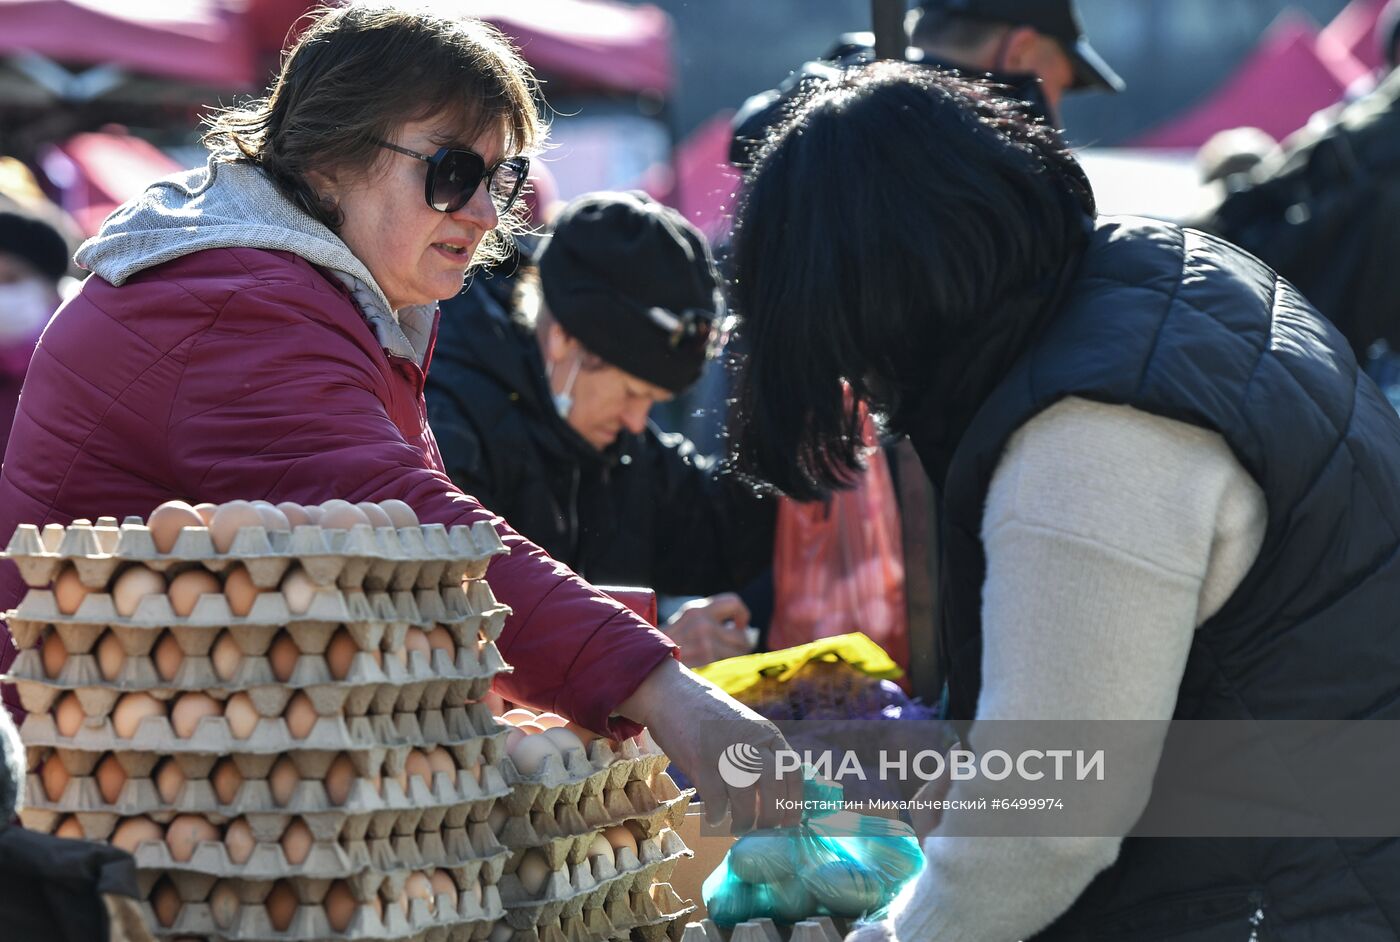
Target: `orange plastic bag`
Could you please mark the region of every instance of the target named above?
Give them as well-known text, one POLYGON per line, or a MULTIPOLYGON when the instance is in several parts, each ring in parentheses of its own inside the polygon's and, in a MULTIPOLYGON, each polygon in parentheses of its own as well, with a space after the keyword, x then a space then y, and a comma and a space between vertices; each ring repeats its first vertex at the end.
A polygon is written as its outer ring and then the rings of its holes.
POLYGON ((867 417, 863 432, 870 447, 866 469, 853 489, 840 491, 824 502, 799 503, 783 497, 779 502, 774 557, 774 610, 768 636, 769 650, 778 650, 859 630, 880 645, 902 668, 908 669, 908 640, 902 536, 894 486, 884 453, 875 444, 874 425, 867 417))

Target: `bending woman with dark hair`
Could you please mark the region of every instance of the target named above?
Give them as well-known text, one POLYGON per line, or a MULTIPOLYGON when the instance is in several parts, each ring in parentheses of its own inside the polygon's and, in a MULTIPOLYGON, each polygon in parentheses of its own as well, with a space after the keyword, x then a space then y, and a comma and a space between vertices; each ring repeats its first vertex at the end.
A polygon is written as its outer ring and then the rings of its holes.
MULTIPOLYGON (((209 167, 156 183, 113 214, 77 257, 94 275, 50 323, 33 357, 0 477, 0 532, 6 540, 18 523, 66 523, 81 517, 144 515, 169 498, 217 503, 246 498, 308 503, 402 499, 428 524, 495 523, 510 552, 490 565, 488 583, 513 612, 498 643, 514 670, 496 683, 509 699, 558 712, 600 733, 630 736, 641 722, 703 790, 712 815, 722 815, 730 793, 700 735, 714 731, 716 746, 749 741, 771 765, 782 738, 774 727, 680 666, 672 642, 547 556, 449 481, 427 420, 423 389, 437 331, 438 301, 457 294, 471 265, 501 257, 515 222, 530 154, 543 136, 533 75, 501 34, 475 19, 437 16, 388 3, 357 3, 324 12, 288 53, 270 95, 214 119, 209 167)), ((794 796, 801 783, 774 786, 770 775, 761 791, 734 792, 738 828, 794 818, 770 799, 794 796)), ((0 565, 0 612, 15 606, 23 589, 14 565, 0 565)), ((14 658, 12 646, 0 643, 0 671, 14 658)))
MULTIPOLYGON (((749 470, 798 498, 839 489, 860 466, 858 419, 844 388, 882 412, 891 431, 909 437, 943 502, 941 624, 950 713, 975 751, 996 740, 1001 720, 1144 720, 1133 760, 1112 768, 1115 806, 1105 812, 1125 832, 1163 797, 1152 792, 1167 720, 1393 719, 1400 715, 1400 650, 1389 629, 1400 595, 1400 424, 1333 327, 1263 264, 1219 239, 1144 219, 1098 219, 1087 180, 1055 135, 982 86, 919 67, 877 63, 809 91, 766 144, 748 181, 735 248, 735 300, 752 348, 741 386, 737 457, 749 470)), ((1400 844, 1393 840, 978 836, 980 823, 949 811, 924 839, 928 868, 896 902, 890 917, 857 935, 901 940, 1391 938, 1400 919, 1400 844)), ((953 784, 952 800, 1004 795, 1006 785, 976 780, 953 784)), ((1261 782, 1288 775, 1285 767, 1263 766, 1261 782)))

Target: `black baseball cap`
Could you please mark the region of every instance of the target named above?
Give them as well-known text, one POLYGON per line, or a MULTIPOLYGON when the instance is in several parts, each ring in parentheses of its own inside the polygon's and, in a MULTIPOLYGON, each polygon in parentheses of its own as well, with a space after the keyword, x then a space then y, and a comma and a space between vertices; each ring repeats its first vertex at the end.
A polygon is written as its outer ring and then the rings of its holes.
POLYGON ((1075 74, 1074 88, 1094 88, 1112 92, 1123 91, 1125 83, 1092 47, 1085 36, 1073 0, 920 0, 920 8, 977 19, 1031 27, 1059 42, 1071 60, 1075 74))

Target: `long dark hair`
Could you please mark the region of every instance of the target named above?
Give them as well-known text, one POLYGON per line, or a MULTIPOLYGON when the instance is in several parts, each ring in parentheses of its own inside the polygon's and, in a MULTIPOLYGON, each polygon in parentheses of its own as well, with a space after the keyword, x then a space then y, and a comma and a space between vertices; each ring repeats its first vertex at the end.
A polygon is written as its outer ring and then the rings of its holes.
MULTIPOLYGON (((942 385, 948 401, 984 396, 1034 331, 1041 295, 1077 257, 1095 204, 1087 181, 1055 132, 990 85, 903 63, 877 63, 848 71, 839 81, 812 85, 765 143, 745 184, 734 245, 732 294, 750 350, 740 382, 732 439, 738 467, 796 498, 811 499, 848 484, 861 465, 856 403, 868 402, 899 428, 901 406, 942 385), (1007 304, 1030 296, 1034 303, 1007 304)), ((950 401, 954 410, 977 405, 950 401)))

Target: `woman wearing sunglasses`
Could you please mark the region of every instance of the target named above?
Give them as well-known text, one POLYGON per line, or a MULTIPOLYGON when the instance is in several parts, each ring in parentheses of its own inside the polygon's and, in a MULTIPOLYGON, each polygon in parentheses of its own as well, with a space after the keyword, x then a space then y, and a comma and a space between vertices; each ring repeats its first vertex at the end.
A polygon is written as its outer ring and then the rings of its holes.
MULTIPOLYGON (((562 713, 599 732, 627 733, 643 722, 723 813, 727 791, 698 735, 708 727, 769 754, 783 742, 777 731, 679 666, 671 642, 553 561, 449 481, 427 422, 422 392, 437 329, 437 301, 457 294, 470 267, 504 253, 532 150, 543 136, 532 75, 501 34, 474 20, 441 18, 384 5, 352 4, 321 16, 292 49, 268 97, 213 118, 209 167, 160 182, 114 213, 78 256, 93 275, 48 327, 28 377, 0 480, 0 530, 101 515, 144 515, 169 498, 222 502, 240 498, 299 502, 405 500, 424 522, 454 525, 494 519, 511 553, 494 561, 487 579, 513 612, 499 645, 515 669, 498 687, 513 700, 562 713)), ((738 827, 792 817, 777 810, 776 786, 734 808, 738 827)), ((0 572, 0 612, 17 603, 22 588, 13 565, 0 572)), ((14 655, 7 643, 0 648, 0 670, 14 655)))

